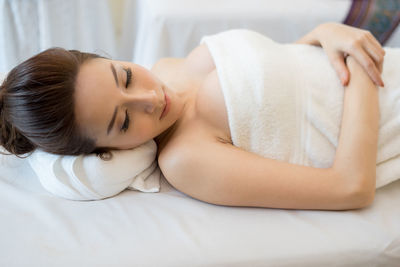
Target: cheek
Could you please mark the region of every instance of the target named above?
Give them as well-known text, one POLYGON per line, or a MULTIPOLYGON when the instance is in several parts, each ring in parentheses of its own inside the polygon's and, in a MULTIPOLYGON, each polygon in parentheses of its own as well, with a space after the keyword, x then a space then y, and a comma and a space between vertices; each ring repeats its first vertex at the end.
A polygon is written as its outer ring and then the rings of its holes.
POLYGON ((139 139, 142 140, 147 139, 157 130, 155 125, 154 121, 153 121, 149 119, 143 119, 143 118, 139 120, 136 120, 134 128, 132 132, 132 135, 133 133, 135 139, 139 139))

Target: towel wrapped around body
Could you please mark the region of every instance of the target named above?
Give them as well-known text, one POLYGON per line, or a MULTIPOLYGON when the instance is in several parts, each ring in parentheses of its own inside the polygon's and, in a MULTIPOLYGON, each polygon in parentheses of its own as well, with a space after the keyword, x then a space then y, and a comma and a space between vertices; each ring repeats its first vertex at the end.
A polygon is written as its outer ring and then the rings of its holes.
MULTIPOLYGON (((209 49, 215 64, 225 100, 233 145, 265 157, 301 165, 323 168, 332 167, 339 138, 343 107, 344 88, 341 84, 325 53, 320 47, 298 44, 280 44, 260 34, 247 30, 231 30, 201 39, 209 49)), ((379 89, 380 119, 377 161, 377 188, 400 178, 400 49, 392 48, 385 48, 386 52, 382 77, 386 86, 379 89)))

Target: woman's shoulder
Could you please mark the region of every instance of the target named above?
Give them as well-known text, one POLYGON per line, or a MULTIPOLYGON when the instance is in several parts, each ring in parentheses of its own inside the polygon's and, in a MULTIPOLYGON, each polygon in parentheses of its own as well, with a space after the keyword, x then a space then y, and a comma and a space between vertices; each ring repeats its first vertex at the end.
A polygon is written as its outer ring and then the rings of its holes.
POLYGON ((204 77, 208 74, 215 69, 215 65, 211 56, 210 52, 205 44, 201 44, 193 49, 185 58, 162 58, 155 63, 151 69, 155 73, 162 79, 167 80, 171 77, 175 77, 177 73, 186 74, 184 75, 178 75, 180 78, 189 76, 204 77))
MULTIPOLYGON (((158 156, 158 164, 164 176, 169 182, 173 182, 174 178, 178 177, 185 176, 187 169, 183 167, 191 163, 196 156, 201 154, 206 153, 207 148, 216 146, 223 143, 223 140, 218 140, 218 138, 212 137, 208 135, 185 134, 185 135, 178 138, 172 140, 166 145, 158 156)), ((196 166, 193 166, 189 171, 201 171, 200 169, 196 169, 196 166)))
POLYGON ((191 71, 192 72, 200 74, 205 75, 209 74, 211 71, 215 69, 215 65, 213 59, 209 50, 206 44, 203 43, 193 49, 188 55, 185 59, 184 62, 185 68, 191 71))
MULTIPOLYGON (((188 139, 187 134, 175 138, 171 138, 158 154, 158 164, 164 176, 169 180, 168 178, 176 176, 176 172, 180 169, 175 166, 184 164, 183 159, 187 158, 189 150, 195 153, 196 146, 193 142, 189 142, 188 139)), ((202 140, 197 137, 194 137, 197 143, 202 140)))
POLYGON ((151 71, 157 75, 157 76, 163 80, 168 80, 168 77, 172 75, 170 74, 176 73, 177 70, 180 69, 183 63, 184 59, 182 58, 161 58, 152 66, 151 71))

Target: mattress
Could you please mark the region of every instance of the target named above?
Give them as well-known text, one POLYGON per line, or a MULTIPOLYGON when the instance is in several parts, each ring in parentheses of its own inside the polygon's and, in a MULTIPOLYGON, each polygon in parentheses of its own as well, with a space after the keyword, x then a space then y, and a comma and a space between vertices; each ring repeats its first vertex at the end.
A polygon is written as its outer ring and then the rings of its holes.
POLYGON ((114 197, 100 201, 71 201, 58 198, 46 192, 26 160, 11 156, 0 156, 0 193, 0 225, 0 266, 276 266, 400 266, 400 180, 378 190, 373 205, 365 209, 349 211, 312 211, 220 206, 198 201, 176 190, 162 176, 160 193, 145 193, 127 190, 114 197))

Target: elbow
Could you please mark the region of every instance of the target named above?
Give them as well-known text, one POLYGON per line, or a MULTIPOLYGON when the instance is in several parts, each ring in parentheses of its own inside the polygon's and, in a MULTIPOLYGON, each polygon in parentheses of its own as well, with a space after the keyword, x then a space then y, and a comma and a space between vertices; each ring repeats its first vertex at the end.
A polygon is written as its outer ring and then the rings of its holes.
POLYGON ((375 194, 374 192, 368 192, 361 191, 357 192, 354 192, 350 197, 351 208, 354 209, 359 209, 366 208, 372 205, 374 200, 375 194))
MULTIPOLYGON (((373 183, 368 183, 362 182, 364 183, 361 183, 352 190, 351 190, 349 198, 349 202, 350 202, 353 209, 359 209, 368 207, 372 205, 374 201, 375 195, 375 182, 373 183)), ((371 180, 375 181, 375 177, 374 179, 368 179, 370 182, 371 180)))
POLYGON ((342 207, 344 210, 353 209, 360 209, 368 207, 372 205, 374 201, 376 188, 376 172, 368 173, 364 173, 360 175, 353 172, 352 174, 339 171, 338 174, 341 186, 340 185, 341 191, 342 207))

